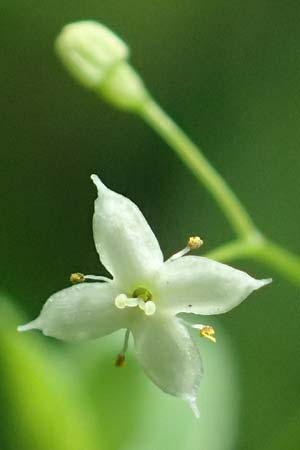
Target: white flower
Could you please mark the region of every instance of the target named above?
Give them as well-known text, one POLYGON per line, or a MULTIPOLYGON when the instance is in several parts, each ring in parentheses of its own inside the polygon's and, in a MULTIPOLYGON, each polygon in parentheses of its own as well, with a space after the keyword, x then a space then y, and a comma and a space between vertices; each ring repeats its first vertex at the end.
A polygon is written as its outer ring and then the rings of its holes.
MULTIPOLYGON (((94 238, 97 251, 103 264, 113 276, 112 280, 91 275, 73 274, 72 281, 101 280, 101 282, 80 283, 52 295, 45 304, 38 318, 31 322, 18 328, 19 332, 38 328, 46 335, 67 341, 97 338, 123 328, 127 330, 123 349, 117 360, 117 365, 121 366, 124 362, 129 333, 133 334, 137 358, 149 378, 164 391, 187 401, 197 416, 199 412, 196 402, 197 391, 202 375, 202 365, 198 349, 191 337, 185 323, 176 315, 183 312, 204 315, 225 313, 239 304, 253 291, 270 282, 272 280, 256 280, 243 272, 206 258, 197 256, 182 256, 191 249, 199 247, 202 242, 199 238, 191 238, 186 248, 165 262, 157 240, 141 212, 133 202, 107 188, 95 174, 91 176, 98 190, 93 221, 94 238)), ((201 335, 215 341, 214 332, 211 326, 195 325, 201 335)))

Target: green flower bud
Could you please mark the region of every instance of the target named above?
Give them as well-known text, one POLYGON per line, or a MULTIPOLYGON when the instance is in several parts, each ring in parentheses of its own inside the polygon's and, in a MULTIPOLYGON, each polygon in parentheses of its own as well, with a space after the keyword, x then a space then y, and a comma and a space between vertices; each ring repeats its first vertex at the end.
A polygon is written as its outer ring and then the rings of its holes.
POLYGON ((67 25, 63 28, 56 41, 56 50, 63 63, 74 77, 82 84, 86 87, 95 91, 100 94, 109 102, 122 109, 133 110, 138 109, 144 102, 148 96, 147 92, 141 79, 132 67, 128 64, 129 50, 127 46, 121 39, 102 24, 92 21, 82 21, 67 25))

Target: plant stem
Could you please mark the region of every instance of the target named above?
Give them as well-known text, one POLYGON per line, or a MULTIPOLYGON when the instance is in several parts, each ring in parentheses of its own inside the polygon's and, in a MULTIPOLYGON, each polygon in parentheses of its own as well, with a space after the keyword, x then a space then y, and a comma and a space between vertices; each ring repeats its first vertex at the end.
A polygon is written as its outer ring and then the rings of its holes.
POLYGON ((209 252, 206 256, 221 262, 233 261, 235 259, 242 259, 247 258, 264 263, 266 265, 273 268, 296 286, 300 286, 300 259, 287 250, 272 242, 264 238, 260 237, 259 239, 251 239, 253 238, 236 240, 225 244, 209 252))
POLYGON ((256 229, 253 222, 248 213, 235 194, 217 171, 212 166, 200 150, 167 114, 151 97, 143 106, 139 112, 141 116, 169 145, 177 154, 189 168, 200 182, 204 184, 214 198, 225 215, 238 236, 245 237, 253 233, 256 229))
POLYGON ((206 187, 220 207, 238 237, 235 241, 230 242, 210 252, 207 256, 218 261, 228 261, 239 258, 249 258, 260 261, 273 268, 287 278, 295 285, 300 286, 300 258, 278 245, 263 237, 255 225, 245 208, 223 178, 213 167, 205 157, 201 151, 157 103, 150 96, 138 111, 141 117, 164 139, 196 177, 198 181, 206 187))
POLYGON ((291 281, 294 285, 300 286, 300 258, 295 255, 277 244, 268 240, 265 240, 263 245, 259 248, 258 247, 253 257, 254 259, 262 262, 273 268, 284 276, 291 281))
POLYGON ((232 261, 236 259, 242 259, 252 257, 254 252, 256 251, 256 247, 248 240, 243 239, 239 239, 224 244, 209 252, 205 256, 212 259, 216 260, 220 262, 227 262, 232 261))

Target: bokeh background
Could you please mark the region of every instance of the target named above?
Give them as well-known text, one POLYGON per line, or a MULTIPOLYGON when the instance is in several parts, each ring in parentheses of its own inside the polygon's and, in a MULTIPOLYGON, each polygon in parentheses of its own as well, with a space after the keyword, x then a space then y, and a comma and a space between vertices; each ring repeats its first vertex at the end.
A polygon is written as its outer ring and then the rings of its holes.
POLYGON ((88 177, 95 172, 113 189, 129 197, 139 205, 157 235, 166 257, 184 246, 187 236, 196 233, 204 237, 206 251, 232 238, 232 232, 211 198, 165 144, 136 117, 113 109, 76 84, 63 69, 53 52, 53 40, 65 22, 91 18, 102 21, 123 37, 132 48, 132 60, 156 98, 204 149, 207 156, 234 188, 262 231, 299 255, 300 141, 300 5, 298 1, 153 0, 149 2, 134 0, 66 0, 38 1, 2 0, 0 7, 1 170, 0 268, 0 403, 1 407, 0 450, 165 450, 177 448, 184 450, 296 450, 300 448, 300 401, 299 289, 269 269, 249 261, 238 261, 233 264, 257 277, 274 277, 273 284, 250 298, 234 311, 211 320, 217 331, 217 346, 199 339, 206 373, 198 396, 203 416, 197 421, 184 403, 162 393, 146 378, 130 353, 126 368, 117 371, 112 364, 122 342, 122 333, 98 341, 67 345, 37 334, 16 335, 16 324, 36 316, 47 297, 67 285, 70 272, 104 273, 94 249, 91 226, 95 190, 88 177))

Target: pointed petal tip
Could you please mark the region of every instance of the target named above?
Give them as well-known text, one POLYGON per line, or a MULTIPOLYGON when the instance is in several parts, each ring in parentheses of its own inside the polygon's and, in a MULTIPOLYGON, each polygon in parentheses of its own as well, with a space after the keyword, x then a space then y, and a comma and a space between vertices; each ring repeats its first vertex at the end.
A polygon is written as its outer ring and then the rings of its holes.
POLYGON ((192 398, 190 397, 185 399, 188 404, 189 408, 190 407, 194 414, 197 419, 200 417, 200 410, 197 403, 196 398, 192 397, 192 398))
POLYGON ((96 174, 92 174, 90 177, 92 181, 95 185, 98 191, 98 193, 102 192, 108 188, 104 185, 104 184, 96 174))
POLYGON ((36 319, 26 324, 18 326, 17 329, 18 332, 24 332, 29 331, 35 329, 40 329, 40 324, 38 319, 36 319))
POLYGON ((257 280, 257 285, 256 289, 260 289, 258 288, 265 286, 269 284, 273 281, 272 278, 266 278, 268 279, 257 280))

